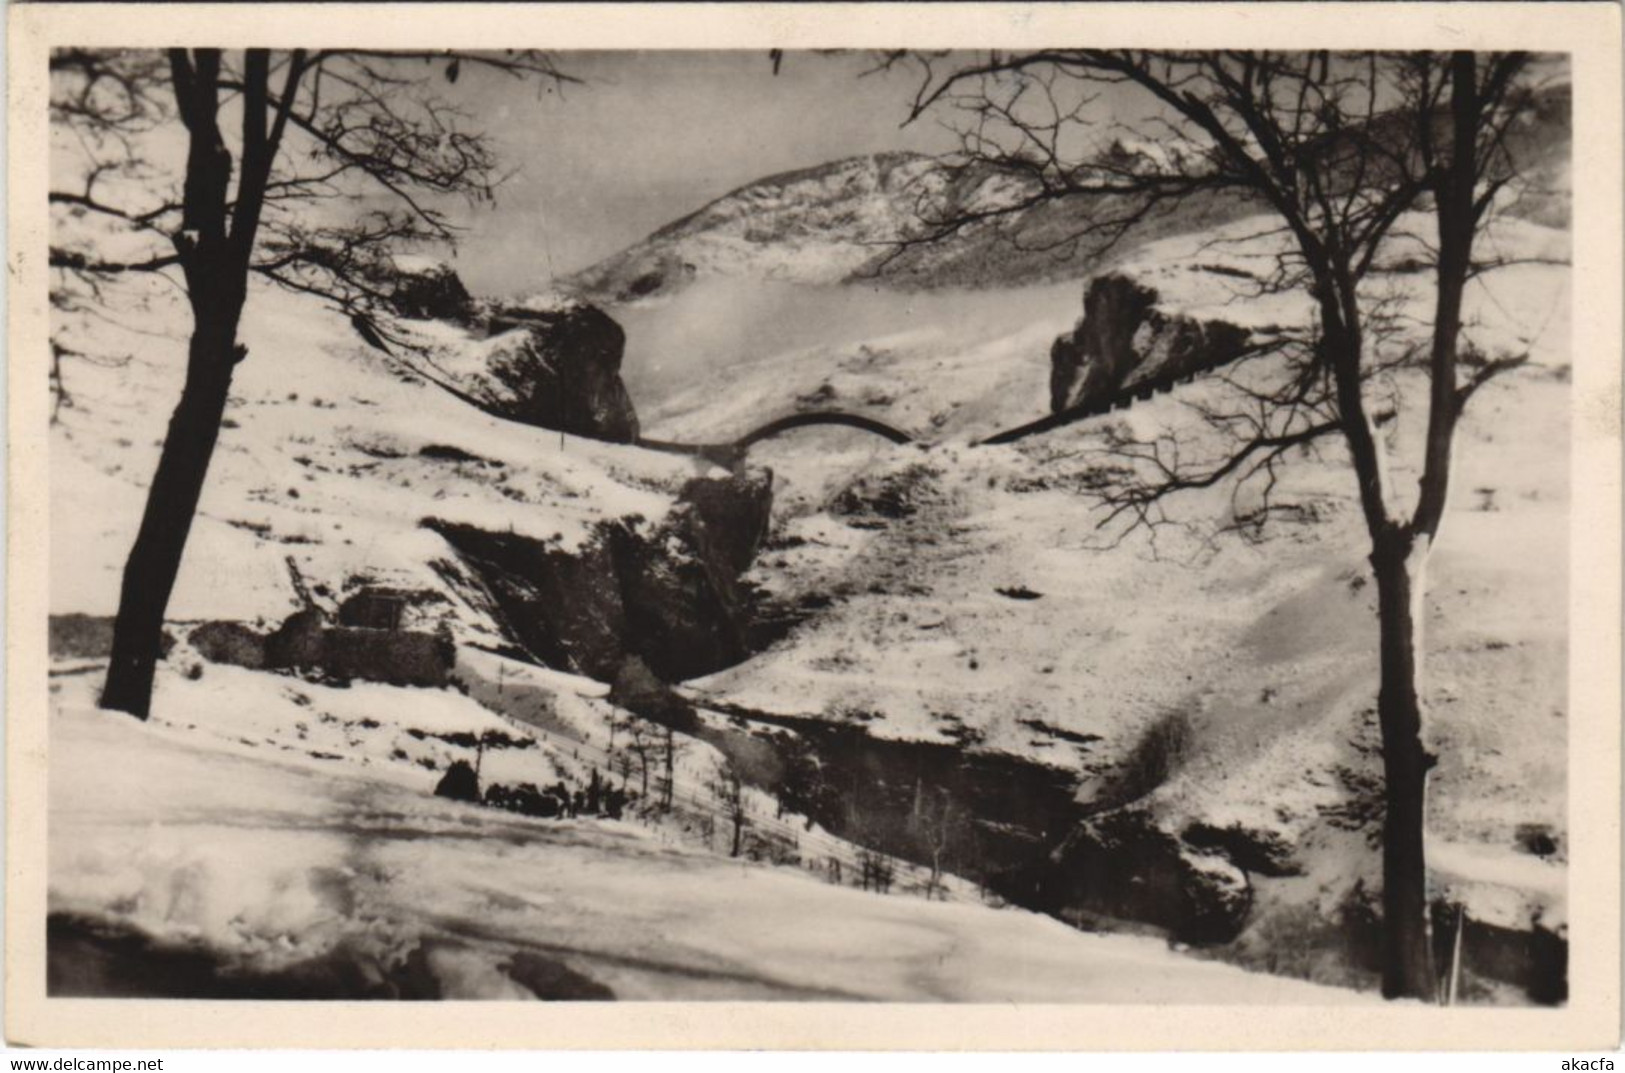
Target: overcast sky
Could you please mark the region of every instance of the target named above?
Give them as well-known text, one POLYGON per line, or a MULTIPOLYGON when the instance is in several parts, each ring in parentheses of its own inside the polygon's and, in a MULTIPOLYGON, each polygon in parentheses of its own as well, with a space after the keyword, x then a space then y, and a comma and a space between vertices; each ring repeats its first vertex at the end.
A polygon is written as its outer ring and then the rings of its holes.
POLYGON ((475 210, 457 256, 457 268, 475 293, 500 294, 535 290, 554 276, 583 268, 754 178, 887 148, 940 152, 949 142, 929 121, 900 130, 915 83, 904 72, 858 77, 873 62, 865 56, 790 53, 775 78, 766 51, 569 53, 560 56, 560 66, 586 84, 539 93, 535 86, 485 78, 468 87, 470 109, 501 141, 504 157, 517 171, 499 191, 496 206, 475 210))

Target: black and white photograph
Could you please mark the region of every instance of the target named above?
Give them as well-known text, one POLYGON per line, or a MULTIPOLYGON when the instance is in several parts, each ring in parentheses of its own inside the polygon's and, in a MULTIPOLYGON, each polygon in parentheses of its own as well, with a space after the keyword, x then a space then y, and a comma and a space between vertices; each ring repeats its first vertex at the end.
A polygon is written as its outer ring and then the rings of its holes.
POLYGON ((1146 1006, 1561 1011, 1586 997, 1570 959, 1618 934, 1571 927, 1576 808, 1619 800, 1575 781, 1575 600, 1619 577, 1576 560, 1577 501, 1618 488, 1580 483, 1574 444, 1619 406, 1615 325, 1612 411, 1577 392, 1576 257, 1577 93, 1574 55, 1540 48, 1117 48, 1082 24, 1026 47, 554 47, 542 21, 482 48, 372 46, 305 20, 270 45, 53 43, 31 107, 47 112, 36 218, 46 221, 38 354, 12 360, 11 393, 38 396, 38 444, 42 605, 10 628, 43 634, 34 677, 45 789, 35 938, 45 1000, 533 1001, 573 1004, 742 1002, 1146 1006))

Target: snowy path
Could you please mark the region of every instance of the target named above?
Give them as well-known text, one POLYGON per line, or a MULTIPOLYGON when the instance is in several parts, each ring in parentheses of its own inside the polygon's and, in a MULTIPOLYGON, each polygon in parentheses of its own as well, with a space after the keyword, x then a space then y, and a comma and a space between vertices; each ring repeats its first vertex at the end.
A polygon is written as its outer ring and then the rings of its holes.
POLYGON ((636 827, 608 822, 537 821, 438 800, 391 784, 296 763, 199 747, 193 735, 71 705, 53 715, 51 787, 52 912, 121 922, 165 942, 202 944, 234 969, 267 974, 342 952, 347 963, 378 974, 415 962, 445 998, 523 998, 554 989, 554 997, 644 999, 884 999, 889 1000, 1339 1003, 1359 996, 1182 957, 1153 940, 1085 935, 1034 913, 875 895, 824 884, 794 871, 761 867, 662 845, 636 827))

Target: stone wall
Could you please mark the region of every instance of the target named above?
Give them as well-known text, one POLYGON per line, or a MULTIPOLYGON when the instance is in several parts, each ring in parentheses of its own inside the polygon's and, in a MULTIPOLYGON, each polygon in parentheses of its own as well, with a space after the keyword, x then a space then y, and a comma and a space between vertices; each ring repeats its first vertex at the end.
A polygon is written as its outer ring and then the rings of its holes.
POLYGON ((307 610, 295 613, 270 635, 264 635, 242 623, 217 621, 202 624, 189 637, 198 653, 211 662, 261 669, 283 669, 323 675, 340 680, 363 680, 403 686, 442 687, 448 683, 455 660, 455 649, 449 638, 419 630, 387 630, 327 625, 319 611, 307 610))

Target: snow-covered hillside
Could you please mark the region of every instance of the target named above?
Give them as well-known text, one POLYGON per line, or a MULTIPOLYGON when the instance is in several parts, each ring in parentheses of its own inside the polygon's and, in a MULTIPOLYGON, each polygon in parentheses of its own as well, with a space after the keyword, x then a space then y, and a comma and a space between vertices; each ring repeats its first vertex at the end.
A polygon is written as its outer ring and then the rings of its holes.
MULTIPOLYGON (((927 328, 773 356, 677 392, 648 413, 656 434, 702 438, 743 429, 761 417, 795 408, 849 408, 907 428, 927 445, 896 447, 857 433, 807 431, 752 450, 780 479, 778 530, 753 575, 786 606, 816 608, 786 639, 739 666, 691 684, 698 703, 861 725, 874 737, 956 744, 1077 772, 1079 801, 1118 801, 1125 769, 1171 724, 1181 728, 1169 772, 1134 807, 1169 832, 1238 828, 1282 847, 1297 875, 1249 876, 1257 908, 1231 955, 1283 970, 1340 977, 1310 932, 1342 914, 1378 874, 1370 807, 1380 774, 1375 727, 1376 625, 1363 530, 1347 465, 1336 449, 1285 469, 1288 488, 1313 509, 1252 541, 1231 535, 1212 545, 1173 532, 1108 548, 1086 497, 1109 428, 1176 428, 1215 388, 1201 381, 1111 415, 1004 448, 972 447, 969 441, 1043 413, 1048 342, 1069 325, 1081 286, 1051 316, 1031 317, 1031 300, 1056 288, 977 296, 983 317, 974 330, 927 328)), ((1430 572, 1427 695, 1440 762, 1429 803, 1439 896, 1464 900, 1476 919, 1507 928, 1560 927, 1564 916, 1568 472, 1565 452, 1569 401, 1566 267, 1542 262, 1489 273, 1469 294, 1469 337, 1487 354, 1530 352, 1530 365, 1482 390, 1460 435, 1456 492, 1430 572), (1530 831, 1548 833, 1559 848, 1539 859, 1519 847, 1530 831)), ((1303 295, 1250 296, 1276 244, 1254 219, 1146 245, 1117 267, 1159 290, 1164 309, 1251 325, 1300 323, 1308 313, 1303 295)), ((1490 235, 1485 246, 1511 258, 1562 261, 1565 234, 1515 220, 1490 235)), ((1196 523, 1224 515, 1224 488, 1179 503, 1176 517, 1196 523)), ((1415 408, 1390 434, 1396 458, 1415 457, 1415 408)), ((1414 279, 1398 269, 1374 283, 1415 302, 1414 279)), ((1415 473, 1400 467, 1394 485, 1408 492, 1415 473)))
MULTIPOLYGON (((825 855, 852 857, 857 849, 747 789, 751 829, 787 830, 807 848, 806 867, 742 864, 694 823, 717 808, 705 780, 722 756, 704 741, 690 741, 677 768, 679 808, 670 820, 541 820, 440 800, 430 794, 454 759, 474 760, 473 739, 497 737, 480 758, 484 783, 582 784, 615 768, 613 709, 601 684, 512 663, 469 646, 511 646, 500 615, 459 572, 457 551, 423 521, 434 518, 531 538, 568 555, 605 519, 657 527, 684 481, 711 467, 674 456, 569 437, 492 418, 360 340, 348 323, 304 299, 257 289, 241 336, 248 347, 169 617, 180 643, 161 666, 150 723, 94 709, 103 663, 65 653, 52 665, 50 891, 54 993, 526 998, 864 998, 999 1001, 1198 1001, 1221 992, 1236 1001, 1327 1003, 1348 995, 1192 960, 1151 939, 1084 935, 1030 911, 992 908, 950 881, 948 902, 829 883, 825 855), (296 576, 325 607, 361 586, 413 587, 439 595, 427 613, 464 645, 455 674, 465 691, 324 682, 203 661, 184 638, 199 620, 231 620, 266 629, 299 607, 296 576)), ((108 615, 180 374, 186 321, 174 297, 157 288, 141 302, 68 326, 78 346, 117 358, 65 363, 67 397, 52 431, 52 614, 108 615)))
MULTIPOLYGON (((364 583, 430 589, 445 594, 447 614, 460 639, 497 642, 487 608, 471 607, 469 591, 448 582, 444 566, 455 557, 442 538, 421 525, 426 518, 521 534, 563 549, 578 546, 600 521, 636 516, 639 526, 658 523, 695 467, 682 460, 503 421, 468 405, 362 341, 344 318, 307 299, 264 287, 252 296, 240 335, 251 356, 241 364, 169 617, 179 620, 236 619, 274 623, 299 606, 286 563, 289 558, 329 601, 364 583)), ((117 356, 119 365, 66 361, 63 376, 72 401, 60 409, 52 442, 52 612, 108 615, 116 608, 119 572, 139 521, 144 494, 184 372, 186 312, 172 292, 157 284, 145 310, 120 311, 114 323, 87 320, 72 337, 81 350, 117 356)))

